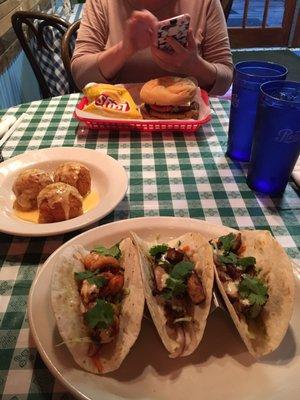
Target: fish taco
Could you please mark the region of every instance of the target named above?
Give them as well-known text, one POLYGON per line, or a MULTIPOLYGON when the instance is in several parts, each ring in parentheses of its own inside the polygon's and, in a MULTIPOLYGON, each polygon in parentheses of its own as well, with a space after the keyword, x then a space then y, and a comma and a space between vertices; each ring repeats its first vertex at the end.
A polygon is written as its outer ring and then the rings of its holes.
POLYGON ((148 243, 140 239, 134 232, 133 237, 140 250, 140 262, 145 296, 148 308, 161 339, 171 358, 186 356, 190 355, 198 346, 202 338, 210 308, 214 275, 213 268, 213 257, 212 250, 206 239, 197 233, 188 233, 167 243, 157 244, 148 243))
POLYGON ((139 258, 137 250, 131 239, 127 238, 119 244, 109 248, 98 246, 93 251, 89 251, 80 246, 71 246, 63 253, 54 269, 52 278, 51 293, 52 306, 56 319, 59 332, 63 340, 78 365, 87 371, 98 374, 102 374, 117 370, 136 340, 140 331, 144 305, 144 297, 139 264, 139 258))
POLYGON ((216 282, 230 314, 249 352, 256 358, 263 356, 273 351, 278 347, 286 333, 292 315, 294 300, 294 279, 291 262, 283 249, 268 231, 252 231, 248 230, 222 236, 210 242, 214 250, 214 259, 216 282))

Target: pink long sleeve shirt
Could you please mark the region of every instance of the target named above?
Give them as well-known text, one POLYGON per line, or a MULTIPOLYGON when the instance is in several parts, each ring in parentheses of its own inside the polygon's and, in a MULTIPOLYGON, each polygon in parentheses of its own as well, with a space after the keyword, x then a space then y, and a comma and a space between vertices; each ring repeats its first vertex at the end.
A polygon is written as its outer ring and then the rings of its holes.
MULTIPOLYGON (((87 0, 85 6, 81 23, 71 64, 73 77, 79 88, 90 82, 107 82, 101 71, 101 66, 99 62, 99 57, 102 52, 118 43, 122 40, 125 23, 135 9, 129 0, 87 0)), ((170 0, 166 5, 153 13, 160 21, 180 14, 187 13, 192 17, 190 25, 194 33, 198 48, 199 55, 216 67, 216 80, 209 94, 218 95, 225 93, 231 84, 233 71, 233 66, 225 18, 219 0, 170 0)), ((160 68, 152 59, 150 48, 138 52, 126 61, 124 65, 112 82, 143 82, 156 77, 168 75, 175 75, 160 68)))

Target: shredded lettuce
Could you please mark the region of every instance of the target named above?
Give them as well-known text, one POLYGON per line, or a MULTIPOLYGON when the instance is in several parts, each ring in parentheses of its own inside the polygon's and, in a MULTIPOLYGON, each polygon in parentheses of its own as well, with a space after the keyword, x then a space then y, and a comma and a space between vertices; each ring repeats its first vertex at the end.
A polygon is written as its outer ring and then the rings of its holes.
POLYGON ((192 317, 190 316, 186 316, 188 317, 183 317, 175 319, 173 322, 175 325, 175 323, 186 322, 190 322, 192 321, 192 317))
POLYGON ((93 342, 91 338, 89 337, 84 337, 82 338, 78 337, 80 338, 75 338, 65 341, 63 341, 55 345, 57 347, 59 347, 65 344, 87 343, 91 343, 93 342))

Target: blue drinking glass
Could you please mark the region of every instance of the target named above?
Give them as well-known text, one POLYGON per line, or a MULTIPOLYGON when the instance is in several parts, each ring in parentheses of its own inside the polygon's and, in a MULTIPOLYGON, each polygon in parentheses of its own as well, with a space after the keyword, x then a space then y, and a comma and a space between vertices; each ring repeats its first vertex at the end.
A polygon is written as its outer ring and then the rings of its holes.
POLYGON ((261 85, 259 102, 249 170, 247 180, 248 185, 254 190, 270 194, 277 194, 283 192, 300 153, 300 82, 282 81, 271 81, 261 85))
POLYGON ((260 85, 265 82, 275 80, 285 80, 288 71, 286 67, 274 63, 261 61, 247 61, 240 62, 235 65, 229 126, 228 136, 227 155, 234 160, 243 161, 249 161, 255 124, 260 85))

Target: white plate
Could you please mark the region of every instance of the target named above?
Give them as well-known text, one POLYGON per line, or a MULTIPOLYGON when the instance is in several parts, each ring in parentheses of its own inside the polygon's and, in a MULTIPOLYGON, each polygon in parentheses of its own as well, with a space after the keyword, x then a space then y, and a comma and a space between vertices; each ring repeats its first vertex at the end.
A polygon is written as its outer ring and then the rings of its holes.
MULTIPOLYGON (((89 248, 100 243, 109 246, 127 236, 129 231, 133 230, 146 239, 155 239, 159 233, 161 242, 189 231, 197 231, 209 238, 228 233, 230 228, 209 224, 204 221, 169 217, 154 217, 125 220, 95 228, 76 237, 58 249, 45 263, 32 285, 28 305, 30 327, 38 349, 49 370, 76 396, 81 399, 119 400, 123 399, 192 400, 204 399, 223 400, 227 398, 231 400, 250 399, 298 399, 300 391, 299 373, 300 369, 300 314, 295 312, 286 336, 277 351, 257 362, 249 355, 231 320, 225 312, 219 309, 210 315, 202 342, 194 354, 186 358, 177 360, 169 359, 152 323, 148 318, 143 319, 142 328, 138 340, 118 371, 104 376, 99 376, 88 373, 77 367, 65 346, 56 347, 61 341, 50 306, 50 288, 51 272, 59 254, 70 244, 81 244, 89 248)), ((295 272, 296 278, 296 310, 300 310, 300 272, 298 268, 295 272)))
POLYGON ((29 151, 1 163, 0 174, 0 231, 10 234, 22 236, 46 236, 59 234, 79 229, 88 225, 102 218, 112 211, 125 195, 128 182, 126 173, 122 165, 117 161, 106 154, 94 150, 76 147, 54 147, 33 151, 29 151), (22 170, 30 168, 40 168, 48 171, 52 171, 60 164, 66 161, 76 161, 84 163, 90 169, 92 184, 92 190, 97 192, 99 196, 99 202, 96 207, 80 216, 66 221, 44 224, 36 224, 22 220, 14 215, 13 208, 13 204, 15 197, 12 188, 14 182, 17 176, 22 170))

